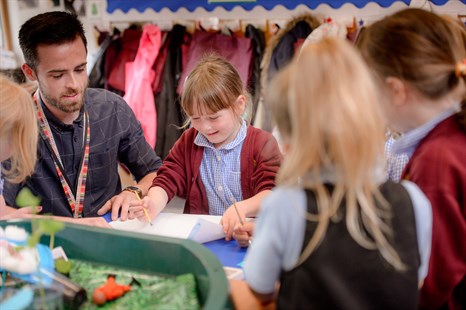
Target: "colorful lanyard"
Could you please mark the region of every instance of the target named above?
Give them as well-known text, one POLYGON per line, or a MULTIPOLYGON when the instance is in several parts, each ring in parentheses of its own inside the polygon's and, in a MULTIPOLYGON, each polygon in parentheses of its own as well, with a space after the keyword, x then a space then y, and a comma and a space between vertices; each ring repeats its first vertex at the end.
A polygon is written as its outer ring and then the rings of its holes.
POLYGON ((36 91, 33 97, 35 104, 40 127, 40 133, 42 138, 48 147, 55 165, 56 170, 65 194, 69 203, 74 218, 82 217, 82 213, 84 205, 84 201, 86 182, 88 171, 89 156, 90 136, 90 132, 89 117, 87 111, 84 114, 83 146, 84 155, 81 161, 76 193, 76 198, 71 189, 69 180, 67 179, 65 170, 62 162, 49 124, 38 99, 38 91, 36 91))

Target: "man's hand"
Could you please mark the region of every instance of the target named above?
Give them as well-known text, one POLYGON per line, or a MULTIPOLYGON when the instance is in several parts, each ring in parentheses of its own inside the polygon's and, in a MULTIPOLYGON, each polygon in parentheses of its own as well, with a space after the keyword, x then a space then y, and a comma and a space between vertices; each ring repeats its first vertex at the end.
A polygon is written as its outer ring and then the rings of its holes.
POLYGON ((120 221, 125 221, 133 218, 129 213, 129 206, 130 202, 134 200, 138 200, 136 193, 129 191, 122 191, 121 193, 113 197, 104 204, 101 209, 98 210, 97 215, 103 215, 111 210, 112 214, 111 217, 112 221, 117 221, 119 213, 120 215, 120 221))
POLYGON ((39 213, 42 209, 41 205, 36 207, 24 207, 17 209, 15 209, 10 207, 6 207, 7 211, 6 209, 7 214, 5 215, 0 217, 1 220, 11 219, 20 218, 29 218, 33 215, 39 213))
MULTIPOLYGON (((95 227, 108 228, 112 228, 103 217, 94 217, 78 218, 66 217, 56 216, 52 216, 53 221, 54 220, 61 221, 66 223, 70 223, 95 227)), ((42 218, 47 218, 47 216, 33 216, 39 218, 44 217, 42 218)))
MULTIPOLYGON (((83 225, 105 228, 112 228, 103 217, 88 217, 86 218, 80 218, 76 219, 72 218, 66 218, 65 222, 68 222, 83 225)), ((58 217, 54 217, 54 219, 63 221, 63 218, 58 217)))
POLYGON ((65 222, 96 227, 108 228, 112 228, 103 217, 94 217, 80 218, 76 219, 71 217, 53 216, 43 215, 37 215, 33 214, 33 213, 29 207, 24 207, 14 212, 10 213, 0 219, 4 220, 6 219, 25 218, 30 219, 51 218, 54 220, 65 222))

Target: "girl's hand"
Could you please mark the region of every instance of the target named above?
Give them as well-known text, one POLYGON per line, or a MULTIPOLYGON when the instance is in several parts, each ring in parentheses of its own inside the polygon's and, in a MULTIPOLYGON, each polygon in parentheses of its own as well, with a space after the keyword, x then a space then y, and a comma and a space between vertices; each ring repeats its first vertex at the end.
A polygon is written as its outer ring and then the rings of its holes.
POLYGON ((152 221, 155 218, 157 214, 157 209, 154 202, 147 196, 140 200, 134 200, 130 202, 129 211, 129 219, 133 219, 136 218, 141 221, 144 222, 152 221), (144 210, 145 209, 146 210, 148 215, 149 215, 149 220, 144 210))
POLYGON ((224 231, 226 235, 225 239, 228 241, 231 240, 234 229, 236 225, 239 225, 246 222, 245 215, 243 211, 241 206, 241 202, 237 202, 236 205, 240 218, 239 218, 234 206, 233 205, 228 208, 223 215, 222 219, 221 219, 220 223, 223 227, 224 231), (241 222, 240 220, 241 217, 241 222))
POLYGON ((245 222, 244 225, 238 224, 235 227, 233 233, 233 237, 241 247, 247 247, 251 244, 252 240, 252 238, 255 226, 254 222, 245 222))

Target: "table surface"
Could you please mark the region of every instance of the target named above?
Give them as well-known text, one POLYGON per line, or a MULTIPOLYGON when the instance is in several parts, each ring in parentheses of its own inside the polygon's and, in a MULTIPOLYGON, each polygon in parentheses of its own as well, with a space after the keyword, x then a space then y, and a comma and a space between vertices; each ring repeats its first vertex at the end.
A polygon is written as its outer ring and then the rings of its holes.
MULTIPOLYGON (((112 227, 116 229, 155 235, 186 239, 188 238, 193 228, 200 218, 216 224, 220 222, 221 216, 185 214, 169 213, 160 213, 153 222, 152 226, 146 222, 142 222, 138 220, 129 220, 124 222, 116 221, 111 223, 110 212, 103 217, 109 222, 112 227)), ((222 264, 223 266, 237 268, 241 268, 247 248, 241 248, 235 240, 227 241, 224 238, 204 243, 202 244, 212 251, 222 264)))
MULTIPOLYGON (((154 221, 152 226, 146 223, 135 220, 123 222, 111 222, 110 224, 116 229, 129 230, 144 233, 187 239, 198 218, 202 218, 215 223, 220 223, 221 216, 184 214, 170 213, 161 213, 154 221)), ((217 257, 223 266, 237 268, 241 268, 247 248, 241 248, 234 240, 230 241, 223 239, 212 241, 203 244, 217 257)), ((250 290, 246 282, 242 280, 230 280, 230 296, 236 310, 246 309, 251 309, 272 310, 276 308, 275 303, 270 303, 266 305, 262 305, 255 297, 250 290)), ((109 223, 111 221, 110 213, 104 216, 109 223)))

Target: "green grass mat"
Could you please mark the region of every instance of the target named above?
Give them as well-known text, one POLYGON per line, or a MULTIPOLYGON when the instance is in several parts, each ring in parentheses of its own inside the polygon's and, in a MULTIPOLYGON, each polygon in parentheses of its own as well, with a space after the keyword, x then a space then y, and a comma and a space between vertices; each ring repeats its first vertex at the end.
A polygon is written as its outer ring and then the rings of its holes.
POLYGON ((70 272, 70 279, 86 289, 88 299, 81 309, 178 309, 188 310, 193 309, 200 309, 200 305, 196 293, 196 285, 194 275, 190 274, 185 274, 174 277, 169 277, 145 274, 84 262, 76 260, 72 260, 72 268, 70 272), (98 306, 92 303, 92 295, 95 289, 103 285, 110 274, 116 275, 116 283, 124 285, 129 285, 133 276, 142 286, 132 285, 131 290, 120 298, 113 301, 108 302, 102 306, 98 306))

